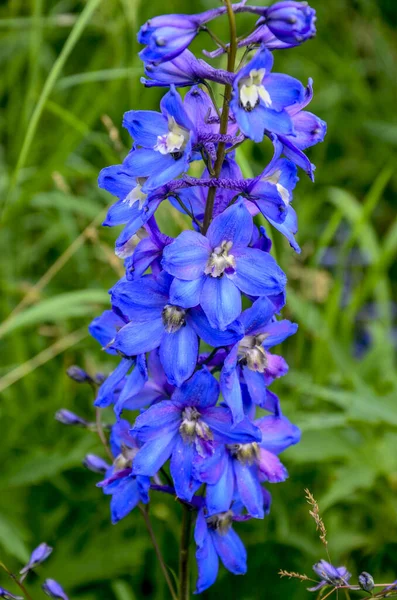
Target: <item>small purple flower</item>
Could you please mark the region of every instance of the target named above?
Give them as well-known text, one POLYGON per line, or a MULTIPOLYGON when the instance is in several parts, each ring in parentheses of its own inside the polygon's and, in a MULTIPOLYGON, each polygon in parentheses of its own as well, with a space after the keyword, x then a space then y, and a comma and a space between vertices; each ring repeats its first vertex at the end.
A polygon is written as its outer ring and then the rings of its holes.
POLYGON ((212 327, 224 330, 241 314, 241 292, 250 296, 265 296, 277 294, 283 291, 286 281, 285 275, 270 255, 256 248, 249 248, 253 230, 252 218, 241 199, 216 217, 212 222, 205 237, 200 233, 193 231, 184 231, 169 245, 164 250, 162 266, 165 270, 176 278, 173 283, 171 301, 186 309, 200 304, 212 327))
POLYGON ((89 426, 89 422, 67 409, 59 409, 55 414, 55 419, 63 424, 67 425, 76 426, 87 427, 89 426))
POLYGON ((227 569, 238 576, 246 573, 247 567, 246 563, 247 559, 246 549, 239 537, 232 528, 233 516, 232 510, 208 517, 206 517, 203 508, 198 513, 195 530, 195 541, 197 546, 196 557, 198 569, 198 578, 195 593, 201 593, 213 584, 217 578, 219 567, 219 558, 227 569))
POLYGON ((305 2, 298 2, 291 0, 284 0, 264 9, 264 14, 263 18, 259 20, 258 24, 266 24, 270 31, 274 34, 276 38, 287 44, 292 44, 301 43, 315 36, 316 32, 315 24, 316 18, 316 11, 305 2))
POLYGON ((143 445, 135 457, 133 464, 133 473, 137 475, 154 476, 171 456, 170 468, 177 496, 189 502, 201 484, 194 476, 194 461, 200 457, 212 455, 215 442, 228 443, 257 441, 261 436, 259 431, 247 418, 237 426, 233 426, 231 415, 227 408, 215 406, 219 395, 219 384, 206 367, 203 367, 179 388, 174 391, 170 401, 163 401, 154 405, 137 417, 132 432, 143 445))
POLYGON ((322 559, 317 564, 313 565, 313 569, 317 575, 321 578, 321 580, 318 585, 307 589, 310 591, 317 591, 322 588, 328 585, 334 586, 336 587, 344 585, 348 585, 348 582, 351 577, 351 575, 344 566, 338 567, 334 567, 333 565, 322 559))
POLYGON ((74 365, 70 367, 69 367, 66 372, 68 376, 70 378, 78 383, 83 383, 92 382, 92 378, 88 375, 88 373, 81 368, 75 365, 74 365))
POLYGON ((34 569, 48 558, 54 549, 45 543, 41 543, 38 547, 34 549, 30 557, 28 564, 24 566, 20 572, 24 579, 28 573, 30 571, 34 569))
POLYGON ((231 107, 241 131, 248 137, 257 142, 261 142, 266 130, 271 133, 289 135, 294 135, 293 122, 286 108, 302 101, 304 94, 304 88, 299 81, 287 75, 270 73, 273 65, 273 57, 270 51, 262 46, 251 61, 238 72, 234 80, 231 107))
POLYGON ((69 600, 68 597, 60 584, 56 581, 52 579, 46 579, 44 583, 42 584, 42 588, 46 595, 50 596, 52 598, 62 600, 69 600))
POLYGON ((7 600, 24 600, 22 596, 18 596, 13 594, 4 588, 0 586, 0 598, 3 598, 7 600))
POLYGON ((113 465, 106 473, 106 478, 96 485, 102 488, 104 493, 112 496, 110 505, 111 513, 111 519, 113 524, 117 523, 133 510, 139 502, 146 504, 149 502, 148 492, 150 487, 150 481, 149 477, 143 476, 135 476, 132 471, 132 466, 135 458, 139 450, 139 445, 134 437, 129 433, 130 427, 130 422, 120 418, 112 428, 110 439, 111 451, 115 458, 113 465))
POLYGON ((100 473, 106 473, 111 466, 102 458, 96 455, 92 454, 87 454, 83 460, 83 464, 85 467, 93 472, 100 473))

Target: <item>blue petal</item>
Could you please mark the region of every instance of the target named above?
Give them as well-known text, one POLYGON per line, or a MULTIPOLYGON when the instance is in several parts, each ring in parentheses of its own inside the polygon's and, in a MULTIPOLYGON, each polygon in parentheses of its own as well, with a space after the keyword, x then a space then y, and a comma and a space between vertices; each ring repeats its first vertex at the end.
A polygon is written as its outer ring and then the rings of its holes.
POLYGON ((279 454, 280 453, 292 445, 296 444, 300 441, 301 435, 300 429, 289 421, 285 416, 265 416, 255 421, 255 424, 258 426, 262 433, 262 439, 261 446, 267 450, 275 454, 279 454))
POLYGON ((301 102, 305 93, 305 89, 301 82, 290 76, 278 73, 265 76, 263 83, 266 90, 269 94, 272 101, 272 106, 276 111, 280 111, 285 108, 301 102))
POLYGON ((146 442, 157 438, 169 433, 173 434, 177 432, 181 421, 181 410, 171 401, 163 401, 152 406, 138 416, 131 431, 141 442, 146 442))
POLYGON ((174 117, 175 121, 181 126, 187 130, 192 131, 194 130, 194 126, 192 122, 189 118, 185 110, 181 97, 177 91, 176 91, 174 86, 171 86, 170 91, 164 95, 160 103, 162 113, 168 116, 174 117))
POLYGON ((145 148, 153 148, 157 143, 158 136, 168 133, 168 126, 167 121, 161 113, 154 111, 132 110, 125 113, 123 119, 123 126, 126 128, 136 144, 145 148))
POLYGON ((274 304, 266 297, 262 297, 255 301, 250 308, 244 311, 241 316, 240 319, 244 326, 246 335, 255 335, 262 332, 265 326, 274 315, 276 311, 274 304))
POLYGON ((175 278, 172 283, 170 289, 170 303, 185 308, 189 308, 197 306, 199 304, 202 287, 205 279, 201 277, 191 281, 183 280, 175 278))
POLYGON ((189 502, 195 493, 201 485, 201 483, 193 478, 193 467, 194 447, 193 442, 184 442, 181 436, 178 436, 178 438, 172 453, 170 464, 170 471, 174 484, 177 497, 189 502))
POLYGON ((261 486, 258 477, 258 470, 256 465, 241 464, 239 460, 234 460, 234 466, 237 486, 241 499, 249 514, 255 518, 264 518, 263 497, 261 486))
POLYGON ((161 155, 164 159, 162 167, 150 176, 142 187, 142 192, 148 192, 162 186, 176 178, 180 175, 187 172, 189 168, 189 158, 191 149, 191 145, 189 142, 183 154, 180 158, 176 159, 169 155, 161 155))
POLYGON ((155 259, 161 256, 161 249, 149 238, 143 238, 137 245, 133 253, 131 265, 129 269, 129 275, 135 280, 142 276, 143 274, 155 259))
POLYGON ((184 325, 176 333, 164 333, 160 347, 160 359, 168 380, 172 385, 181 386, 183 382, 193 374, 197 360, 199 343, 197 335, 189 325, 184 325))
POLYGON ((116 369, 109 375, 99 389, 97 397, 93 405, 101 408, 109 406, 113 402, 114 398, 113 394, 118 386, 134 363, 133 360, 124 358, 120 362, 116 369))
POLYGON ((201 510, 196 521, 195 537, 197 545, 196 557, 198 569, 198 578, 195 593, 201 593, 212 585, 216 580, 219 568, 219 563, 218 556, 213 544, 212 538, 209 533, 205 519, 201 510), (200 532, 205 529, 205 534, 200 532), (196 540, 200 539, 200 543, 196 540))
POLYGON ((124 445, 130 448, 137 448, 137 444, 136 440, 130 433, 130 423, 125 419, 120 419, 111 427, 110 441, 110 445, 113 456, 120 454, 122 446, 124 445))
POLYGON ((117 239, 115 245, 117 255, 124 258, 123 253, 125 249, 124 247, 143 225, 145 225, 160 204, 161 199, 157 199, 149 202, 148 205, 141 210, 137 207, 133 207, 131 210, 131 218, 122 232, 117 239))
POLYGON ((224 331, 219 331, 219 329, 211 327, 209 322, 203 311, 200 307, 190 309, 187 315, 188 322, 193 328, 202 340, 213 347, 226 346, 233 344, 244 337, 244 329, 240 321, 237 320, 230 323, 224 331))
POLYGON ((237 371, 238 343, 236 344, 224 361, 224 365, 221 371, 220 382, 221 391, 224 399, 231 411, 233 416, 233 422, 237 423, 244 419, 243 403, 240 383, 237 371))
POLYGON ((119 312, 136 321, 144 322, 160 315, 168 300, 167 290, 162 283, 157 280, 151 275, 146 275, 135 281, 129 281, 123 278, 110 290, 112 305, 117 308, 119 312))
POLYGON ((132 373, 128 376, 125 384, 115 405, 114 410, 118 418, 129 400, 141 391, 148 378, 145 356, 144 354, 137 356, 136 365, 132 373))
POLYGON ((314 181, 314 173, 315 167, 310 161, 306 155, 294 144, 294 137, 284 136, 279 135, 279 139, 283 145, 283 152, 285 156, 293 162, 299 167, 303 169, 308 174, 312 181, 314 181))
POLYGON ((157 151, 152 149, 134 149, 128 154, 123 163, 128 169, 132 176, 137 177, 148 177, 162 172, 170 166, 170 164, 175 162, 170 155, 164 155, 157 151))
POLYGON ((282 292, 286 284, 286 277, 284 273, 277 264, 273 257, 267 253, 254 248, 247 248, 235 255, 236 265, 236 270, 234 274, 229 277, 240 290, 246 294, 254 296, 270 295, 282 292))
POLYGON ((172 397, 173 401, 182 407, 185 406, 196 406, 202 408, 210 407, 215 405, 218 399, 219 393, 219 385, 217 381, 206 367, 203 367, 192 376, 190 380, 186 381, 181 387, 175 390, 172 397))
MULTIPOLYGON (((244 205, 243 201, 239 201, 228 208, 214 219, 210 225, 207 234, 212 249, 220 246, 223 241, 231 241, 235 245, 247 246, 251 240, 253 225, 252 217, 244 205)), ((229 253, 233 254, 233 247, 229 253)))
POLYGON ((118 328, 122 327, 125 323, 120 317, 110 310, 106 310, 99 316, 93 319, 88 329, 92 337, 97 340, 106 351, 108 354, 116 354, 115 350, 106 349, 106 347, 115 337, 118 328))
POLYGON ((312 113, 305 111, 301 111, 292 117, 296 135, 293 140, 294 145, 299 149, 303 150, 316 144, 323 141, 327 130, 327 126, 325 122, 312 113))
POLYGON ((111 206, 108 211, 105 219, 102 226, 112 227, 124 224, 142 214, 142 210, 139 208, 138 204, 132 206, 124 199, 120 200, 111 206))
POLYGON ((237 535, 231 527, 226 534, 222 534, 215 532, 210 533, 217 553, 225 567, 234 574, 245 574, 247 570, 246 562, 247 558, 246 550, 238 535, 237 535))
POLYGON ((207 276, 203 286, 200 301, 202 307, 212 327, 217 328, 224 331, 231 322, 237 319, 241 312, 241 296, 239 291, 235 284, 227 276, 215 277, 207 276))
POLYGON ((206 493, 206 504, 209 516, 230 510, 234 492, 234 475, 231 460, 229 459, 225 461, 223 473, 217 483, 213 484, 207 484, 206 493))
POLYGON ((196 455, 194 461, 194 470, 195 478, 204 483, 210 484, 214 484, 218 482, 227 467, 227 463, 229 460, 229 455, 224 444, 219 443, 214 445, 212 454, 204 456, 196 455))
POLYGON ((192 231, 183 231, 172 243, 164 248, 162 266, 169 273, 174 276, 184 280, 192 280, 197 279, 202 276, 211 251, 207 238, 196 232, 192 231))
POLYGON ((302 252, 298 244, 295 239, 294 234, 296 234, 298 228, 297 223, 297 218, 295 210, 289 205, 285 219, 282 223, 278 223, 267 217, 272 226, 274 227, 284 235, 289 242, 291 246, 297 253, 302 252))
POLYGON ((135 477, 128 477, 119 481, 115 491, 113 492, 110 506, 111 510, 111 519, 113 524, 117 523, 133 510, 140 501, 140 496, 137 481, 135 477))
POLYGON ((100 188, 104 189, 121 200, 125 199, 131 191, 131 190, 135 188, 137 184, 135 177, 128 170, 128 166, 124 163, 121 165, 115 165, 107 167, 101 170, 98 179, 98 184, 100 188))
POLYGON ((227 444, 232 443, 250 443, 256 441, 260 441, 262 437, 260 430, 250 421, 246 418, 234 426, 231 413, 228 408, 220 407, 210 407, 201 411, 204 419, 211 429, 214 436, 215 441, 223 442, 227 444))
POLYGON ((145 313, 147 316, 147 321, 142 320, 143 311, 139 321, 131 322, 120 330, 117 334, 112 347, 127 356, 134 356, 155 349, 160 345, 162 337, 164 333, 164 327, 161 316, 152 320, 150 316, 150 310, 145 313))
POLYGON ((263 345, 266 349, 276 345, 281 343, 288 337, 296 333, 298 329, 298 325, 287 320, 281 320, 279 321, 274 321, 265 326, 262 330, 266 335, 263 345))
POLYGON ((284 481, 288 478, 288 473, 286 469, 277 456, 261 447, 260 450, 260 458, 258 464, 262 480, 267 481, 271 483, 278 483, 284 481))
POLYGON ((143 447, 139 450, 134 459, 133 466, 133 473, 137 475, 154 476, 160 469, 168 459, 170 457, 179 435, 178 430, 174 431, 162 432, 160 437, 158 437, 145 443, 143 447))
POLYGON ((243 367, 243 371, 244 379, 248 389, 249 394, 253 402, 259 406, 263 406, 266 401, 267 397, 266 383, 265 379, 264 374, 252 370, 247 367, 243 367))

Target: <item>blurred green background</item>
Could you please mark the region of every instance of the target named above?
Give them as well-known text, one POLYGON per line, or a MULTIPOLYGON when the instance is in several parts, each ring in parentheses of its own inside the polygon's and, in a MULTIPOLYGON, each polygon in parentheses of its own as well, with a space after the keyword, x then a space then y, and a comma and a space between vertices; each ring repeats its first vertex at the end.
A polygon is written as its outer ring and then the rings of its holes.
MULTIPOLYGON (((1 310, 0 417, 0 559, 15 570, 37 544, 45 540, 56 549, 40 574, 58 579, 72 598, 122 600, 169 597, 138 512, 115 526, 110 525, 108 500, 95 486, 98 477, 80 466, 86 451, 102 452, 95 435, 62 426, 53 419, 54 411, 63 406, 92 418, 92 394, 65 376, 65 369, 73 363, 108 373, 115 364, 87 335, 88 322, 108 305, 107 291, 123 269, 112 249, 117 232, 100 227, 101 218, 112 199, 95 186, 99 169, 122 160, 130 141, 121 127, 122 114, 130 108, 157 108, 161 90, 145 90, 138 81, 143 71, 137 55, 136 29, 148 18, 162 12, 197 12, 216 5, 210 0, 152 0, 11 0, 0 5, 0 95, 1 99, 0 200, 4 205, 0 243, 1 310)), ((313 0, 318 16, 318 37, 297 49, 276 53, 274 68, 303 80, 313 76, 316 94, 310 109, 328 122, 327 140, 309 153, 318 170, 313 185, 303 173, 294 198, 299 217, 302 254, 297 257, 277 232, 274 236, 275 255, 289 276, 289 301, 284 314, 300 323, 299 333, 281 348, 290 365, 290 374, 275 385, 286 414, 303 429, 302 443, 284 454, 291 477, 285 484, 272 486, 273 505, 270 517, 238 526, 249 553, 247 577, 235 577, 222 570, 216 585, 202 597, 253 600, 266 597, 302 599, 310 596, 302 583, 278 579, 279 568, 310 573, 312 563, 324 556, 302 492, 308 486, 320 503, 328 529, 331 558, 357 574, 364 569, 383 581, 397 578, 397 377, 395 369, 395 313, 397 233, 396 203, 397 89, 396 0, 313 0)), ((171 498, 155 497, 150 513, 169 567, 176 571, 180 508, 171 498)), ((246 174, 259 173, 271 151, 268 144, 243 146, 239 155, 246 174)), ((168 232, 176 234, 184 225, 183 216, 162 205, 159 219, 168 232)), ((32 576, 32 595, 40 598, 39 580, 32 576)), ((240 33, 249 28, 253 18, 239 19, 240 33)), ((220 20, 217 32, 226 39, 227 24, 220 20)), ((212 42, 201 36, 196 46, 212 48, 212 42)), ((4 573, 0 585, 12 588, 4 573)))

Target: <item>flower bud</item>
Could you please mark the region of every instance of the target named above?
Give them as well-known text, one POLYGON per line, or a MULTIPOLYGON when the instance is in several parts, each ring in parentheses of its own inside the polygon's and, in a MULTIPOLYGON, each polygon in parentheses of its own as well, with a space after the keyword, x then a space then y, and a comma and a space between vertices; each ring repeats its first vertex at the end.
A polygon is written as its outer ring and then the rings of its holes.
POLYGON ((55 413, 55 418, 56 420, 66 425, 72 425, 86 427, 90 424, 86 420, 80 417, 67 409, 61 409, 55 413))
POLYGON ((358 580, 359 585, 364 591, 368 592, 371 592, 375 586, 373 577, 368 573, 367 572, 363 572, 359 575, 358 580))
POLYGON ((298 2, 290 0, 286 0, 275 4, 268 8, 264 17, 261 23, 265 23, 270 31, 281 41, 289 44, 300 43, 313 37, 316 32, 315 26, 316 16, 316 12, 305 2, 298 2))
POLYGON ((53 549, 45 543, 41 543, 38 547, 34 549, 31 555, 28 563, 20 572, 21 575, 26 576, 29 571, 32 570, 40 564, 45 561, 48 556, 52 553, 53 549))
POLYGON ((52 598, 63 600, 69 600, 68 597, 59 583, 52 579, 46 579, 44 583, 42 584, 42 588, 46 595, 50 596, 52 598))
POLYGON ((83 461, 83 465, 88 469, 94 472, 99 473, 105 473, 111 467, 105 460, 100 457, 93 454, 87 454, 83 461))
POLYGON ((84 383, 89 382, 92 380, 90 376, 81 368, 75 365, 69 367, 66 372, 67 374, 70 378, 78 383, 84 383))
POLYGON ((1 587, 0 588, 0 598, 4 598, 7 600, 23 600, 23 597, 19 596, 17 596, 13 594, 7 590, 1 587))

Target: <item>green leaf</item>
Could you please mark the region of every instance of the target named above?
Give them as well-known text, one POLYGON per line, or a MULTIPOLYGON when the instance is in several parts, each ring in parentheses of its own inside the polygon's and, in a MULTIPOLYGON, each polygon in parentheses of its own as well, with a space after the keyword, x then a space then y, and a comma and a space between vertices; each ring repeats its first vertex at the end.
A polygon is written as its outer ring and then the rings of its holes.
POLYGON ((11 524, 4 516, 0 515, 0 544, 8 554, 14 557, 23 563, 26 563, 29 559, 30 554, 22 538, 21 534, 15 524, 11 524))

